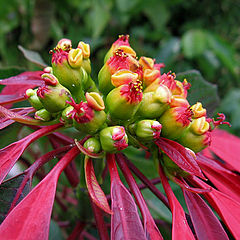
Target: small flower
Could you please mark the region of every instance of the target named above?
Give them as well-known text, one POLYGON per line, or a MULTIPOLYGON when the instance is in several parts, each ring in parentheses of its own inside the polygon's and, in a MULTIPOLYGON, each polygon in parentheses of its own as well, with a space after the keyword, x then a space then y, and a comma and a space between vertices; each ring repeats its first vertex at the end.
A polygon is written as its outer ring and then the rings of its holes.
POLYGON ((100 71, 98 75, 99 87, 100 91, 105 94, 106 94, 114 88, 114 87, 111 82, 111 78, 113 74, 120 70, 129 70, 133 72, 134 72, 138 69, 139 65, 137 60, 130 55, 126 53, 124 53, 124 51, 120 49, 119 49, 114 52, 114 55, 110 58, 109 58, 100 71))
POLYGON ((136 82, 131 82, 127 84, 122 85, 114 89, 107 95, 106 102, 107 108, 110 114, 113 119, 126 120, 130 119, 133 116, 137 109, 138 104, 141 102, 143 94, 142 93, 142 88, 141 81, 137 80, 136 82))
POLYGON ((128 140, 124 127, 120 126, 115 126, 111 127, 107 127, 100 131, 100 139, 101 145, 103 150, 107 152, 113 152, 120 151, 124 149, 128 146, 128 140))
POLYGON ((141 120, 135 124, 135 130, 134 130, 137 137, 141 140, 147 141, 155 139, 158 139, 160 136, 161 131, 162 127, 162 126, 158 121, 152 120, 141 120))
POLYGON ((55 113, 60 111, 67 107, 67 103, 65 102, 70 99, 69 98, 71 95, 68 89, 64 87, 59 83, 57 78, 54 75, 46 73, 42 75, 43 80, 45 81, 45 85, 39 87, 37 91, 37 95, 44 108, 48 111, 52 113, 55 113))
POLYGON ((180 138, 184 131, 189 125, 191 122, 192 115, 192 111, 188 108, 184 107, 175 107, 169 109, 165 111, 159 119, 159 121, 162 125, 163 126, 162 131, 162 136, 173 140, 176 139, 180 138))

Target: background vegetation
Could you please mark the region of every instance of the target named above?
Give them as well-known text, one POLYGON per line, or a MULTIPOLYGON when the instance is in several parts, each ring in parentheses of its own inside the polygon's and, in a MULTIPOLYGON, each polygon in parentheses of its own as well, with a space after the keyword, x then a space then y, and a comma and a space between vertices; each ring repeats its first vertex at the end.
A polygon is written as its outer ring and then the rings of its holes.
MULTIPOLYGON (((131 44, 139 56, 143 55, 155 58, 157 62, 164 62, 166 66, 164 72, 171 70, 178 73, 194 69, 199 70, 204 78, 211 83, 217 85, 220 100, 213 103, 214 107, 218 106, 217 111, 224 112, 227 116, 227 120, 232 123, 232 128, 228 130, 240 136, 240 65, 240 30, 239 26, 240 18, 240 2, 235 0, 210 1, 206 0, 201 1, 195 0, 173 0, 169 1, 159 0, 91 0, 5 0, 0 9, 0 79, 19 73, 25 70, 34 70, 41 69, 25 59, 17 46, 20 45, 27 49, 39 52, 45 62, 50 64, 49 50, 53 48, 58 40, 64 37, 72 40, 75 47, 80 39, 91 44, 91 58, 93 69, 93 75, 95 79, 103 61, 103 57, 111 45, 117 38, 119 34, 129 34, 131 44)), ((145 196, 154 215, 170 223, 170 216, 163 208, 154 208, 156 200, 150 193, 146 191, 145 196)), ((146 174, 152 177, 154 176, 150 162, 143 161, 143 156, 139 156, 129 150, 128 153, 146 174)), ((1 146, 5 146, 13 140, 18 132, 16 125, 11 132, 7 131, 1 136, 1 146)), ((206 94, 209 98, 207 86, 205 86, 206 94)), ((51 225, 57 232, 55 224, 51 225)), ((205 92, 200 93, 204 96, 205 92)))

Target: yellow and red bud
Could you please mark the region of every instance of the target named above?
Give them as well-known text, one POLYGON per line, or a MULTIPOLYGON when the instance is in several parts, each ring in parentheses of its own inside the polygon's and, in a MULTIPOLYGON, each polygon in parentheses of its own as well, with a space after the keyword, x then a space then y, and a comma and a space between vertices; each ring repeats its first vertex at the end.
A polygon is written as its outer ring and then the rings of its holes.
POLYGON ((170 106, 171 108, 176 107, 183 107, 188 108, 190 105, 187 99, 182 97, 183 96, 173 95, 171 101, 170 106))
POLYGON ((92 92, 88 93, 88 91, 85 95, 88 105, 92 108, 97 111, 101 111, 105 109, 105 105, 103 100, 99 93, 95 92, 92 92))
POLYGON ((72 44, 71 40, 64 38, 60 40, 59 41, 56 47, 57 49, 61 49, 65 51, 67 51, 71 50, 72 46, 72 44))
POLYGON ((138 78, 138 74, 133 72, 129 70, 121 69, 123 70, 120 70, 115 73, 111 76, 111 82, 114 87, 118 87, 124 84, 127 84, 131 82, 136 82, 138 78))
POLYGON ((160 71, 156 69, 146 69, 145 71, 144 69, 143 76, 143 83, 145 87, 149 86, 151 84, 160 77, 160 71))
POLYGON ((101 130, 99 135, 102 148, 104 151, 112 153, 123 150, 124 149, 128 146, 128 138, 125 132, 125 131, 124 127, 120 126, 114 126, 112 127, 108 127, 101 130))
POLYGON ((142 56, 141 58, 140 56, 139 63, 142 67, 144 71, 147 69, 153 69, 154 67, 155 60, 151 58, 142 56))
POLYGON ((191 109, 193 113, 193 118, 200 118, 204 116, 206 116, 206 109, 201 106, 203 105, 199 102, 198 102, 192 106, 191 105, 191 109))
POLYGON ((193 120, 190 125, 189 128, 189 130, 193 132, 193 133, 197 135, 201 135, 205 133, 209 130, 210 126, 208 122, 206 121, 206 117, 199 117, 201 118, 193 119, 193 120))
POLYGON ((175 107, 169 109, 165 111, 159 119, 159 121, 162 125, 163 126, 162 131, 162 136, 170 139, 173 140, 180 138, 181 136, 184 132, 186 128, 190 125, 191 121, 192 112, 191 112, 190 108, 180 107, 175 107))
POLYGON ((129 84, 125 84, 118 87, 114 89, 108 94, 106 99, 107 109, 108 109, 110 114, 113 119, 126 120, 130 119, 135 113, 137 109, 138 104, 141 102, 143 94, 142 93, 142 86, 140 81, 135 81, 137 82, 130 82, 129 84))

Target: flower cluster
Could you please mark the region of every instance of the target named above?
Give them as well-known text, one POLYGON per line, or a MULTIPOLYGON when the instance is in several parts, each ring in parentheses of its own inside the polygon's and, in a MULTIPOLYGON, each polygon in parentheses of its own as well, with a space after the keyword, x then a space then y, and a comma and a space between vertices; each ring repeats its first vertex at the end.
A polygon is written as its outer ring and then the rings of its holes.
MULTIPOLYGON (((217 217, 199 195, 203 195, 218 213, 236 239, 240 236, 240 230, 233 224, 240 220, 239 216, 232 220, 232 206, 239 207, 240 189, 232 189, 231 181, 236 182, 240 177, 232 171, 238 169, 228 162, 229 158, 223 152, 225 164, 218 163, 212 152, 219 156, 219 149, 215 145, 219 140, 220 130, 214 130, 219 124, 228 124, 221 113, 216 121, 207 117, 207 112, 200 102, 190 105, 187 98, 191 84, 185 78, 182 83, 173 72, 162 73, 163 63, 156 63, 154 59, 142 56, 138 58, 136 53, 130 45, 128 36, 120 36, 107 53, 104 59, 104 64, 99 72, 97 85, 91 78, 90 45, 80 41, 77 48, 73 48, 71 41, 67 39, 60 40, 55 48, 50 52, 52 56, 52 66, 46 67, 41 73, 30 79, 25 72, 23 84, 29 85, 28 90, 24 89, 24 95, 31 105, 31 108, 9 109, 0 106, 1 128, 7 127, 15 121, 31 126, 36 131, 28 136, 0 150, 1 163, 0 179, 1 183, 7 174, 26 148, 38 138, 47 135, 52 143, 54 150, 36 160, 34 164, 24 172, 25 180, 21 186, 23 190, 27 180, 32 178, 36 171, 54 156, 65 153, 65 155, 44 179, 17 205, 20 196, 15 197, 0 228, 1 239, 48 239, 48 232, 40 234, 42 228, 48 229, 57 180, 64 169, 73 188, 79 184, 78 171, 75 166, 75 172, 67 168, 81 151, 85 156, 84 167, 86 188, 89 194, 99 233, 101 239, 108 239, 108 234, 105 228, 101 209, 111 215, 111 239, 151 239, 163 239, 159 230, 151 215, 134 178, 132 172, 156 195, 160 198, 173 213, 172 239, 229 239, 217 217), (132 164, 122 152, 129 146, 142 150, 151 155, 164 188, 167 198, 132 164), (98 182, 93 165, 93 158, 106 160, 111 179, 111 209, 105 195, 98 182), (167 177, 182 188, 189 211, 189 216, 181 207, 170 187, 167 177), (79 141, 55 132, 57 129, 74 128, 87 137, 79 141), (118 176, 117 162, 135 198, 142 216, 142 223, 139 216, 135 202, 118 176), (20 212, 27 207, 28 214, 22 223, 20 212), (13 226, 16 221, 16 232, 8 232, 9 227, 13 226), (223 174, 226 184, 221 184, 221 178, 216 172, 223 174), (210 227, 204 218, 204 213, 212 221, 210 227), (34 231, 29 231, 33 225, 30 221, 36 221, 34 231), (214 184, 210 186, 206 184, 207 177, 214 184), (45 205, 45 214, 40 214, 45 205), (42 203, 34 207, 38 200, 42 203), (40 216, 34 219, 37 213, 40 216)), ((20 97, 2 103, 7 104, 22 100, 20 97)), ((11 85, 11 79, 7 79, 2 83, 7 85, 5 89, 11 85)), ((83 231, 85 225, 77 226, 83 231)), ((16 81, 16 88, 21 84, 16 81)))

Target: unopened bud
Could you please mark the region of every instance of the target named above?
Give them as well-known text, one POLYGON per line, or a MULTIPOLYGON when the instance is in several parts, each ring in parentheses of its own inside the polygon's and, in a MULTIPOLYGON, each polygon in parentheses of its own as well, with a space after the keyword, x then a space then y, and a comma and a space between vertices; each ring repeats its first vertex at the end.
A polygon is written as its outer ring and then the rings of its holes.
POLYGON ((151 140, 156 139, 160 137, 160 133, 161 133, 162 126, 158 121, 150 120, 142 120, 136 123, 135 132, 136 136, 142 140, 151 140))
POLYGON ((97 111, 101 111, 105 109, 104 101, 103 100, 99 93, 93 92, 88 93, 88 91, 85 95, 87 101, 89 106, 95 110, 97 111))
POLYGON ((39 110, 43 108, 43 106, 40 100, 37 95, 37 89, 29 89, 26 91, 26 95, 27 99, 31 105, 33 107, 37 110, 39 110))
POLYGON ((52 116, 50 112, 49 112, 45 109, 41 109, 36 112, 34 118, 35 116, 35 119, 43 121, 47 121, 51 120, 52 116))
POLYGON ((78 48, 80 48, 81 49, 83 53, 83 57, 84 59, 88 59, 90 56, 90 45, 85 43, 81 41, 78 43, 78 48))
POLYGON ((100 142, 97 138, 93 137, 91 138, 90 138, 85 142, 83 146, 89 151, 93 153, 97 153, 101 150, 101 146, 100 142))
POLYGON ((157 118, 161 116, 166 110, 169 106, 171 99, 172 95, 168 88, 164 85, 159 85, 155 92, 150 92, 144 93, 143 98, 140 105, 138 109, 137 115, 138 115, 144 118, 157 118))
POLYGON ((107 152, 115 152, 120 151, 124 149, 128 146, 128 140, 124 127, 120 126, 115 126, 111 127, 107 127, 100 131, 100 139, 101 145, 103 150, 107 152))

